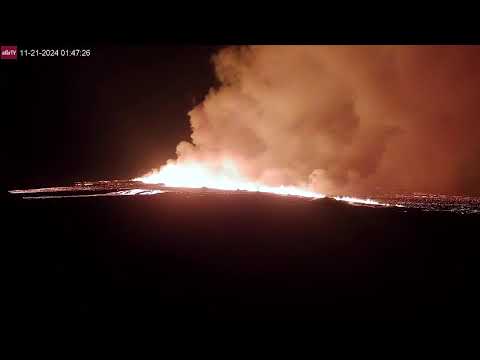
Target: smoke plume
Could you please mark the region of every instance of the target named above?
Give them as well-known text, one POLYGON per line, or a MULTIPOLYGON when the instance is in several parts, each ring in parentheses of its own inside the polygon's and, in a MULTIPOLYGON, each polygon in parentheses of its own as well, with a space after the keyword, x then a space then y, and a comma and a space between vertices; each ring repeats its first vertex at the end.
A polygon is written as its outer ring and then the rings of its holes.
POLYGON ((211 89, 203 101, 189 113, 192 129, 191 142, 182 142, 177 146, 178 161, 198 160, 214 165, 226 158, 234 160, 242 172, 251 179, 261 181, 269 185, 307 185, 317 191, 330 194, 363 193, 378 191, 418 191, 448 193, 480 193, 480 46, 246 46, 225 48, 212 58, 220 86, 211 89))

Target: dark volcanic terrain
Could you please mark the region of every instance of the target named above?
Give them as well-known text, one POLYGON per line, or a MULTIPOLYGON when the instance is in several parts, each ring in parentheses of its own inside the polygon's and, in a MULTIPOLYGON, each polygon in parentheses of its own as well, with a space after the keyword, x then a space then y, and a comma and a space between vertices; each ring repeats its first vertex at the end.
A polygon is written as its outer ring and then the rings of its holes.
MULTIPOLYGON (((24 200, 25 194, 9 194, 6 243, 12 244, 10 276, 15 288, 8 296, 11 301, 11 315, 19 319, 84 319, 137 318, 170 320, 187 319, 299 319, 471 319, 478 316, 479 235, 478 228, 480 217, 473 211, 426 211, 416 208, 356 206, 330 199, 309 199, 260 193, 214 191, 210 190, 172 190, 146 196, 112 196, 131 193, 139 184, 112 184, 83 184, 84 189, 61 188, 54 196, 111 194, 107 196, 49 198, 51 190, 31 192, 30 197, 43 196, 43 200, 24 200)), ((161 191, 157 186, 144 191, 161 191)))

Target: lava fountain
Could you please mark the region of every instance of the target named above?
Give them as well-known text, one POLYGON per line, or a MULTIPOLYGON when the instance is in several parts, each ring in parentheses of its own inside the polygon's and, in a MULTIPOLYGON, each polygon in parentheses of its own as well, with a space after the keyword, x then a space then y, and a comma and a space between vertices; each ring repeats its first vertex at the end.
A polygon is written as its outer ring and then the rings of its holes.
MULTIPOLYGON (((147 184, 163 184, 168 187, 203 188, 207 188, 233 191, 238 190, 298 196, 315 199, 326 198, 325 194, 320 193, 309 190, 307 186, 270 186, 259 182, 251 181, 242 176, 233 162, 229 160, 225 160, 220 167, 214 168, 198 162, 173 163, 173 162, 168 163, 159 169, 143 176, 133 179, 135 181, 140 181, 147 184)), ((371 199, 362 199, 346 196, 338 196, 333 199, 345 202, 370 205, 386 205, 371 199)))
POLYGON ((145 183, 152 184, 164 183, 166 186, 192 188, 209 188, 223 190, 240 190, 256 192, 263 192, 272 193, 280 195, 292 195, 313 198, 324 198, 324 194, 314 192, 303 188, 292 186, 270 186, 257 182, 250 181, 241 176, 234 164, 230 161, 224 161, 221 167, 215 169, 201 164, 201 163, 190 162, 181 164, 177 163, 170 163, 147 175, 134 179, 136 181, 141 181, 145 183))

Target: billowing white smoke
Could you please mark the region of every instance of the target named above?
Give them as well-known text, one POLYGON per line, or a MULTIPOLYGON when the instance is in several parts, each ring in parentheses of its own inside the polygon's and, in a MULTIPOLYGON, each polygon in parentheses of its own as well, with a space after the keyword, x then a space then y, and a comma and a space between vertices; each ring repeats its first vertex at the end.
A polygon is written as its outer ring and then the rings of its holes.
POLYGON ((478 192, 480 181, 480 47, 469 46, 251 46, 226 48, 214 56, 215 71, 222 86, 211 90, 202 103, 189 112, 192 130, 191 143, 182 142, 177 147, 178 162, 194 160, 213 165, 227 158, 233 160, 247 178, 271 185, 310 185, 318 192, 338 194, 387 190, 448 192, 478 192))

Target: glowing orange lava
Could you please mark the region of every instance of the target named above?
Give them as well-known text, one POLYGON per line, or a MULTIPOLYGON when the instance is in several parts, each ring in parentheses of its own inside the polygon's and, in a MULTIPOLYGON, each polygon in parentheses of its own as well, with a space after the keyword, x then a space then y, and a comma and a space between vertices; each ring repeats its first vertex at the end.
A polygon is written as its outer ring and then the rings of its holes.
POLYGON ((135 180, 150 184, 155 184, 162 183, 168 186, 175 187, 198 188, 204 187, 208 188, 226 190, 236 190, 253 191, 273 193, 281 195, 293 195, 314 198, 323 198, 325 195, 297 187, 293 186, 281 186, 275 187, 249 181, 242 177, 232 163, 224 163, 220 169, 215 170, 197 163, 186 163, 184 164, 168 164, 146 176, 134 179, 135 180))
POLYGON ((351 203, 357 204, 374 205, 382 205, 386 206, 388 204, 384 204, 371 199, 363 199, 347 196, 338 196, 333 198, 339 201, 345 201, 351 203))
MULTIPOLYGON (((162 183, 166 186, 171 187, 200 188, 204 187, 207 188, 225 190, 242 190, 247 191, 272 193, 280 195, 291 195, 312 198, 325 198, 324 194, 312 191, 302 187, 292 186, 270 186, 257 182, 250 181, 241 176, 234 164, 230 161, 225 161, 220 168, 213 169, 200 163, 191 162, 181 163, 170 163, 144 176, 133 179, 149 184, 158 184, 162 183)), ((362 204, 373 205, 386 205, 370 199, 362 199, 345 196, 335 197, 333 198, 339 201, 362 204)))

